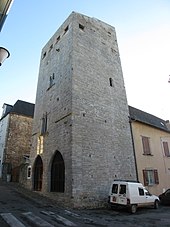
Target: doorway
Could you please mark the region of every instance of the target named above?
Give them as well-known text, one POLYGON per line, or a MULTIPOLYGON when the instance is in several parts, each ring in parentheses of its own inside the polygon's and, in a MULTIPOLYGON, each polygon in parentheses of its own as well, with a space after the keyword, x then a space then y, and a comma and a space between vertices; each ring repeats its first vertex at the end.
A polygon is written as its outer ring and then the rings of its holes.
POLYGON ((38 155, 35 161, 34 168, 34 184, 33 189, 36 191, 41 191, 42 187, 42 183, 43 169, 43 163, 41 158, 40 155, 38 155))
POLYGON ((58 151, 57 151, 54 156, 53 159, 51 167, 51 192, 64 192, 65 180, 65 167, 63 158, 60 152, 58 151))

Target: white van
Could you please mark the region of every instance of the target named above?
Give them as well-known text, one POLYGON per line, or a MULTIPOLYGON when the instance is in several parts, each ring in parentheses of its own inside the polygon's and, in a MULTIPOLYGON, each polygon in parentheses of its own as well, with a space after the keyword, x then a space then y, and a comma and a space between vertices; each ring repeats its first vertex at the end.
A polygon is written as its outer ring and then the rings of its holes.
POLYGON ((137 207, 152 206, 154 206, 155 209, 157 209, 159 205, 159 199, 157 196, 153 195, 152 196, 149 192, 141 183, 134 181, 114 180, 111 186, 109 194, 109 204, 112 206, 125 206, 129 208, 131 212, 131 213, 135 213, 137 209, 137 207))

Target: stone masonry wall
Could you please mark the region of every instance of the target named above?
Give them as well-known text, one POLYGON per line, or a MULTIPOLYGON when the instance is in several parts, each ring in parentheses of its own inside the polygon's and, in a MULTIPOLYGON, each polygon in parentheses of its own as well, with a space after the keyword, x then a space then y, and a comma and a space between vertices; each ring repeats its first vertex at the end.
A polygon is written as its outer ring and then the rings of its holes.
POLYGON ((15 114, 10 114, 9 123, 9 124, 6 147, 4 159, 4 163, 8 163, 11 165, 12 169, 12 180, 14 181, 18 181, 19 177, 19 173, 20 165, 23 164, 23 155, 29 155, 30 153, 31 142, 32 126, 32 119, 33 118, 15 114))
MULTIPOLYGON (((126 96, 115 30, 112 26, 106 24, 96 19, 87 17, 83 15, 73 12, 47 43, 43 49, 41 57, 37 90, 35 109, 33 131, 32 135, 33 141, 31 152, 31 162, 34 172, 34 164, 37 154, 41 156, 43 163, 43 174, 42 193, 75 207, 101 206, 106 202, 111 181, 118 178, 125 179, 136 179, 135 165, 129 125, 128 120, 128 109, 126 96), (65 189, 64 193, 50 193, 51 164, 56 151, 59 151, 63 157, 65 165, 65 189), (40 137, 41 126, 43 115, 47 115, 47 131, 43 136, 43 148, 41 154, 37 151, 38 138, 40 137)), ((30 184, 34 179, 34 175, 30 184)))
POLYGON ((32 137, 33 141, 31 155, 31 162, 33 167, 37 155, 41 156, 43 163, 43 178, 42 193, 54 196, 55 193, 48 193, 50 190, 51 164, 54 155, 56 151, 59 151, 63 157, 65 164, 65 194, 55 194, 55 197, 59 197, 59 199, 68 201, 71 197, 72 184, 72 180, 71 148, 72 144, 71 140, 72 112, 71 100, 72 96, 72 92, 71 88, 72 84, 72 66, 71 68, 72 60, 72 29, 69 18, 58 30, 45 46, 42 51, 37 89, 35 111, 32 137), (47 114, 47 132, 43 136, 43 150, 40 155, 37 151, 37 142, 40 135, 43 114, 47 114))
POLYGON ((115 179, 136 179, 135 165, 128 117, 128 108, 122 72, 117 41, 115 30, 112 26, 106 24, 96 19, 77 14, 74 15, 73 46, 73 66, 72 89, 72 95, 73 129, 72 134, 73 138, 72 157, 73 181, 73 196, 78 206, 82 204, 85 206, 93 206, 107 200, 110 184, 115 179))

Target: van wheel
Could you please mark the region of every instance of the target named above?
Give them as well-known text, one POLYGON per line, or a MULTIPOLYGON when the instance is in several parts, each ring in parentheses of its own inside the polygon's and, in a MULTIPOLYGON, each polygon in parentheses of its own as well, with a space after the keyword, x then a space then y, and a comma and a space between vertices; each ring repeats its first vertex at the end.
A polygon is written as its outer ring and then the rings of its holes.
POLYGON ((154 204, 154 208, 157 209, 159 208, 159 201, 157 200, 155 200, 154 204))
POLYGON ((136 204, 132 204, 130 208, 130 210, 132 214, 136 213, 137 209, 137 205, 136 204))

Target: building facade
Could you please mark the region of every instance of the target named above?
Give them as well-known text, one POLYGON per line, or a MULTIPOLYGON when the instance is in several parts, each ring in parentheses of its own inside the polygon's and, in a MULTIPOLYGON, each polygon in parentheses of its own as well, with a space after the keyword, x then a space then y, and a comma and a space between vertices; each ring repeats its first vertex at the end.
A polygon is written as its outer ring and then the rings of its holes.
POLYGON ((13 181, 18 182, 20 175, 21 165, 25 163, 27 158, 29 158, 31 143, 32 128, 32 124, 34 109, 34 104, 19 100, 12 106, 5 103, 3 107, 3 112, 2 116, 0 120, 0 175, 3 180, 8 181, 13 181))
POLYGON ((151 193, 158 195, 170 187, 170 153, 169 149, 170 145, 170 130, 168 126, 166 121, 150 114, 130 106, 129 109, 130 115, 130 119, 132 131, 132 136, 134 144, 138 177, 138 180, 144 184, 148 188, 151 193))
POLYGON ((128 108, 117 41, 115 29, 111 26, 94 18, 89 17, 73 12, 58 30, 50 39, 42 50, 40 65, 36 99, 33 129, 33 139, 30 159, 32 167, 32 177, 29 182, 32 189, 43 193, 73 207, 91 207, 103 205, 107 200, 110 184, 115 179, 136 179, 135 164, 128 115, 128 108))

